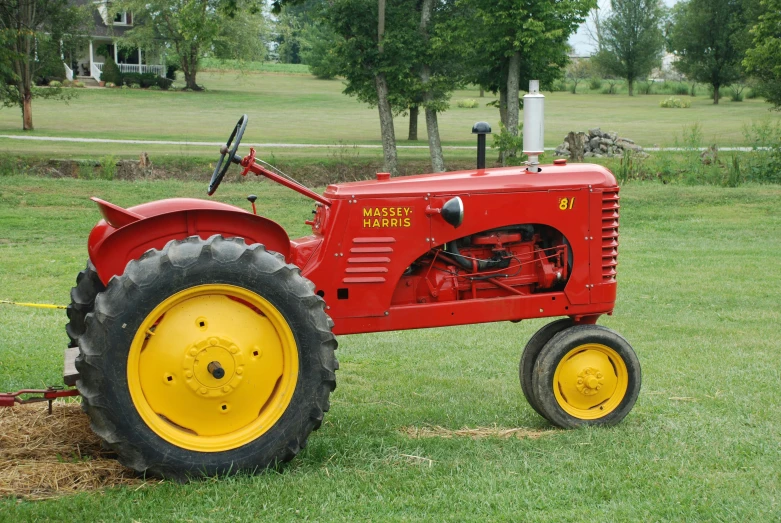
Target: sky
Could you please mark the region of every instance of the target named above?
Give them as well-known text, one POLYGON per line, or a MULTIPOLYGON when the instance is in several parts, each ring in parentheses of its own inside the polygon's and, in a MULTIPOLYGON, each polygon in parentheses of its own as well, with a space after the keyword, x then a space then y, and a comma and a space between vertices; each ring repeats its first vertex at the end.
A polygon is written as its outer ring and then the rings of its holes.
MULTIPOLYGON (((594 49, 593 43, 589 39, 585 27, 586 24, 582 24, 578 30, 569 40, 570 45, 572 45, 577 55, 590 55, 594 49)), ((599 4, 602 10, 602 15, 605 15, 609 11, 610 1, 608 0, 599 0, 599 4)), ((669 7, 673 6, 681 0, 662 0, 669 7)))

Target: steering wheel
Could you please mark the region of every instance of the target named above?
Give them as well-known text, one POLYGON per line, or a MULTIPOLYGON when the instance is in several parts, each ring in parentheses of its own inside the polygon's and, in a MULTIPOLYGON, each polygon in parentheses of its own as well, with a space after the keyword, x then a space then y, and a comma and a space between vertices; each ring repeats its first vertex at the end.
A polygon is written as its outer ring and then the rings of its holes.
POLYGON ((240 164, 242 159, 236 154, 246 128, 248 121, 248 117, 245 113, 239 120, 233 130, 225 145, 220 148, 221 155, 212 176, 206 193, 210 196, 214 194, 231 164, 232 163, 240 164))

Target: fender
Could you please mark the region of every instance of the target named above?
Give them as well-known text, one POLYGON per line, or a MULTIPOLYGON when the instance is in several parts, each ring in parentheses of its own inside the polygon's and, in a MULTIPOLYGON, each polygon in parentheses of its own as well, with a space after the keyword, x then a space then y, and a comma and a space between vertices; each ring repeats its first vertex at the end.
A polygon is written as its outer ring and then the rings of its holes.
POLYGON ((281 253, 289 263, 291 254, 290 240, 284 229, 274 221, 256 215, 234 206, 217 202, 187 198, 171 199, 148 203, 126 209, 93 197, 104 217, 93 229, 89 237, 88 252, 102 282, 105 286, 113 276, 122 274, 128 262, 139 257, 150 249, 162 249, 170 240, 179 240, 196 235, 204 239, 217 234, 227 237, 243 237, 247 244, 262 243, 268 250, 281 253))

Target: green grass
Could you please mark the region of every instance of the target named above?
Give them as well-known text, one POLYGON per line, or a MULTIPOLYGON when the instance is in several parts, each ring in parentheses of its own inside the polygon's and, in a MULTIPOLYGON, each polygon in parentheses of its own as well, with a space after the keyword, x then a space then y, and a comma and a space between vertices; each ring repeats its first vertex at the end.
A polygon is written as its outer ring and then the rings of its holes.
MULTIPOLYGON (((523 400, 516 369, 523 345, 544 320, 340 337, 338 384, 324 426, 311 437, 308 447, 281 472, 180 485, 171 483, 141 489, 119 488, 40 502, 0 501, 0 521, 74 520, 103 521, 311 520, 560 521, 771 521, 781 513, 781 365, 781 314, 777 303, 781 284, 781 186, 729 189, 638 184, 622 187, 619 294, 615 315, 599 322, 621 332, 635 347, 643 368, 643 389, 634 411, 616 428, 557 431, 536 440, 413 439, 399 432, 404 427, 442 426, 452 429, 481 426, 550 428, 523 400)), ((202 196, 206 183, 176 182, 114 182, 5 177, 0 192, 0 299, 67 304, 69 289, 85 261, 87 233, 100 215, 87 196, 95 195, 124 206, 169 196, 202 196)), ((65 312, 0 306, 0 390, 59 383, 64 335, 65 312)), ((265 183, 255 188, 261 213, 279 221, 293 235, 305 233, 311 204, 291 192, 265 183)), ((220 188, 218 199, 242 206, 249 186, 229 183, 220 188)))
MULTIPOLYGON (((204 92, 83 89, 68 104, 50 100, 36 100, 33 105, 34 136, 65 136, 100 138, 219 142, 224 140, 240 114, 249 113, 250 123, 245 139, 246 143, 380 144, 377 110, 342 94, 342 80, 320 80, 310 75, 226 71, 201 72, 198 79, 208 89, 204 92)), ((558 145, 567 132, 599 126, 633 139, 643 146, 673 145, 685 126, 700 122, 706 143, 736 145, 744 143, 742 126, 753 121, 779 118, 777 114, 769 112, 767 104, 758 99, 737 103, 726 101, 715 107, 703 96, 692 99, 691 109, 675 111, 660 109, 659 102, 670 94, 628 97, 624 95, 576 94, 557 92, 547 94, 545 143, 550 147, 558 145)), ((133 156, 144 150, 154 154, 211 156, 215 147, 47 143, 0 139, 0 149, 27 154, 43 153, 70 156, 133 156)), ((461 90, 454 93, 450 110, 439 115, 440 131, 444 145, 473 145, 472 124, 479 120, 487 121, 498 131, 498 109, 485 105, 495 99, 489 95, 480 99, 476 90, 461 90), (475 99, 480 107, 472 109, 457 107, 458 101, 475 99)), ((18 108, 0 110, 0 134, 21 134, 21 120, 18 108)), ((399 145, 406 145, 407 119, 399 115, 395 123, 399 145)), ((419 138, 415 145, 426 145, 425 122, 421 118, 419 138)), ((362 154, 380 156, 378 150, 362 154)), ((313 153, 299 150, 295 154, 309 155, 313 153)), ((466 154, 448 151, 445 156, 466 154)), ((424 151, 406 154, 426 155, 424 151)), ((263 153, 278 152, 274 148, 263 153)))

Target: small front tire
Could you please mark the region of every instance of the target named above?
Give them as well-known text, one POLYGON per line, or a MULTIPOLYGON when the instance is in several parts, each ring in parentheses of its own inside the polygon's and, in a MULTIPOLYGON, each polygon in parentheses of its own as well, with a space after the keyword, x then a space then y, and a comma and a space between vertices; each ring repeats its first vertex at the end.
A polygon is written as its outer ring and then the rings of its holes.
POLYGON ((534 393, 544 416, 553 424, 562 428, 574 428, 587 425, 611 425, 619 423, 632 409, 638 397, 641 386, 641 367, 636 355, 629 343, 621 336, 613 331, 596 325, 579 325, 559 332, 541 350, 534 367, 533 378, 534 393))
POLYGON ((557 334, 563 330, 573 326, 573 321, 569 318, 563 318, 547 324, 538 330, 530 339, 527 343, 523 351, 519 366, 519 375, 522 391, 528 402, 537 413, 544 417, 544 415, 535 397, 532 382, 534 365, 543 347, 557 334))

